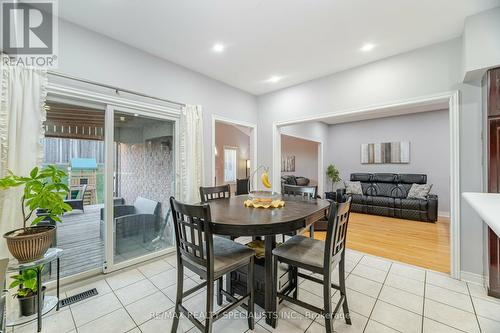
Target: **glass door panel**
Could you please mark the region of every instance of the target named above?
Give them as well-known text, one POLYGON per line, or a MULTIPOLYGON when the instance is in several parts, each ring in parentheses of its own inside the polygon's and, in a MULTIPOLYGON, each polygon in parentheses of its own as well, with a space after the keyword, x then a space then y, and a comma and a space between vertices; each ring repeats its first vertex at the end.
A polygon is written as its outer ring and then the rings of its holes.
MULTIPOLYGON (((104 205, 105 153, 104 134, 105 111, 72 104, 67 104, 49 101, 46 120, 44 124, 45 130, 45 136, 43 140, 44 156, 42 166, 53 165, 66 172, 67 176, 64 180, 70 188, 71 192, 65 200, 74 209, 70 212, 61 215, 62 223, 56 223, 48 218, 40 224, 56 225, 56 236, 51 246, 63 249, 63 254, 61 258, 61 278, 101 268, 104 260, 104 205)), ((55 267, 50 267, 51 278, 55 278, 55 267)))
POLYGON ((136 114, 115 111, 113 117, 114 121, 113 174, 113 214, 112 223, 107 224, 112 227, 112 239, 113 263, 116 264, 154 253, 165 249, 173 245, 173 241, 169 216, 169 197, 174 194, 175 183, 174 132, 175 121, 152 118, 136 114))

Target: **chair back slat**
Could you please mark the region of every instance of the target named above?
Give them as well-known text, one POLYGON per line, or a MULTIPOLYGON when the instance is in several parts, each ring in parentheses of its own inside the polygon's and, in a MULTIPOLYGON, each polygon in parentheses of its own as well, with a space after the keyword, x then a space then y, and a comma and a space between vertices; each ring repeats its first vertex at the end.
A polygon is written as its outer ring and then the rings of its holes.
POLYGON ((230 184, 226 184, 228 185, 224 185, 212 187, 201 187, 199 188, 200 194, 201 199, 203 203, 206 203, 210 201, 219 199, 230 198, 231 194, 230 184))
POLYGON ((351 198, 350 196, 346 202, 341 203, 331 202, 330 213, 328 219, 327 234, 325 244, 325 265, 329 264, 334 259, 340 255, 344 255, 346 244, 347 231, 351 205, 351 198))
POLYGON ((182 259, 201 266, 208 267, 213 260, 213 237, 209 223, 211 219, 210 207, 208 204, 198 205, 188 205, 180 202, 171 197, 170 201, 173 219, 177 250, 182 259))
POLYGON ((282 187, 282 195, 287 196, 301 196, 304 198, 311 199, 315 199, 317 196, 317 186, 299 186, 295 185, 283 184, 282 187))

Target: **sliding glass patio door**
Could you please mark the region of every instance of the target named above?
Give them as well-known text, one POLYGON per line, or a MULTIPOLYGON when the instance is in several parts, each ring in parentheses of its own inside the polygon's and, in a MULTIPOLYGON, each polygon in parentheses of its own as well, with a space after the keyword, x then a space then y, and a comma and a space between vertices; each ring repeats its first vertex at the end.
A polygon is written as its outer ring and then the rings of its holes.
POLYGON ((106 260, 105 271, 110 271, 160 255, 173 248, 174 243, 169 207, 169 197, 175 195, 176 155, 176 141, 175 137, 177 122, 176 118, 121 108, 108 105, 106 111, 106 132, 108 136, 106 143, 106 150, 108 158, 106 165, 106 244, 106 260))

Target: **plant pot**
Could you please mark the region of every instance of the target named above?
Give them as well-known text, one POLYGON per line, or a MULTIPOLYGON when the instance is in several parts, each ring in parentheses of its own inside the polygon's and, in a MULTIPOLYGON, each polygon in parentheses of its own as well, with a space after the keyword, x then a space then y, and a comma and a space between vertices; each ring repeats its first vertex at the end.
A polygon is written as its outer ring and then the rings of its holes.
MULTIPOLYGON (((23 316, 30 316, 36 313, 38 308, 37 296, 35 293, 34 295, 25 297, 17 297, 18 301, 19 301, 20 311, 20 315, 23 316)), ((42 290, 41 298, 42 308, 43 306, 46 287, 44 286, 43 285, 42 290)))
POLYGON ((23 228, 17 229, 4 234, 4 238, 6 238, 9 251, 18 261, 22 263, 34 261, 42 258, 52 243, 55 233, 55 226, 33 226, 25 229, 23 228))

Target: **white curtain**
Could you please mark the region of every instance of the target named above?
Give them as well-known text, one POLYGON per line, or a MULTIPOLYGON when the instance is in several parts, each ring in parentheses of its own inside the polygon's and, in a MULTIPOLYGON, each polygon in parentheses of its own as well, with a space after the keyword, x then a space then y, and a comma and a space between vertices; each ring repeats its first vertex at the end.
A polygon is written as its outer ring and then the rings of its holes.
MULTIPOLYGON (((45 105, 47 81, 47 74, 44 70, 2 65, 1 70, 0 132, 0 177, 5 176, 7 170, 11 170, 16 174, 28 174, 33 167, 41 164, 43 157, 42 139, 44 135, 43 123, 46 115, 45 105)), ((22 227, 22 220, 20 200, 21 189, 12 189, 8 190, 0 190, 0 237, 8 231, 22 227)), ((8 253, 5 240, 0 242, 0 257, 6 257, 8 253)))
POLYGON ((181 110, 180 125, 180 173, 179 182, 180 196, 179 200, 188 203, 200 202, 199 192, 199 188, 203 183, 203 122, 202 106, 188 105, 181 110))

